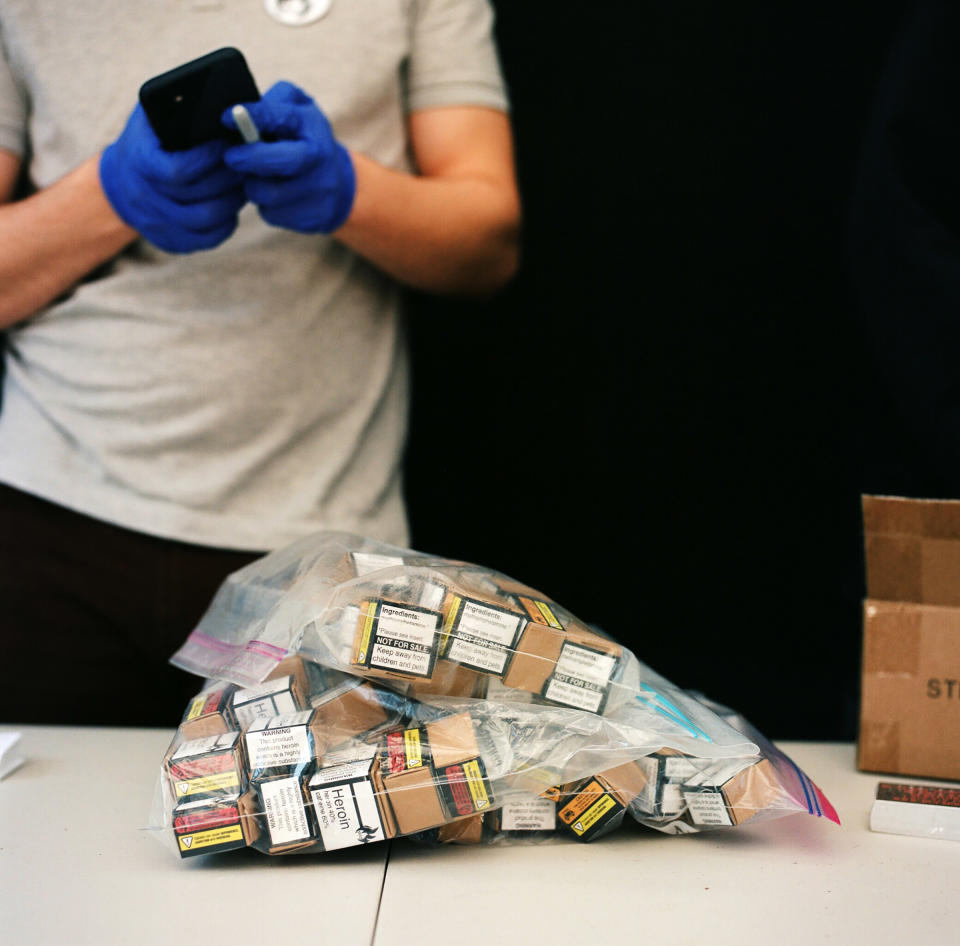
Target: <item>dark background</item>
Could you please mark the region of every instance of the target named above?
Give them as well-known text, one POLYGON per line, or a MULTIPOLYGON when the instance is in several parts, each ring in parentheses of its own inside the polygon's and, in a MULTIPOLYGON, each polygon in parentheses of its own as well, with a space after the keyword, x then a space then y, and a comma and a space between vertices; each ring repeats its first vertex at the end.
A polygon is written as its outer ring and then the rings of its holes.
POLYGON ((844 220, 875 88, 906 2, 643 2, 636 4, 555 4, 497 1, 500 51, 513 102, 518 168, 526 215, 523 272, 504 293, 484 302, 410 298, 415 403, 406 469, 414 547, 489 565, 530 583, 629 645, 642 660, 681 686, 698 689, 742 711, 772 738, 853 738, 855 734, 863 585, 859 492, 896 490, 903 485, 869 467, 870 443, 886 412, 855 318, 844 252, 844 220))

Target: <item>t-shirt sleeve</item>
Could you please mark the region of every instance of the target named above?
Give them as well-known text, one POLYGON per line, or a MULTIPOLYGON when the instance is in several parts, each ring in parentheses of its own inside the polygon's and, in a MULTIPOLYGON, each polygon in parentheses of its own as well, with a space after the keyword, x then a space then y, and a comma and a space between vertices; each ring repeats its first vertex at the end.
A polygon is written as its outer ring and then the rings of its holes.
POLYGON ((412 110, 449 105, 475 105, 507 110, 508 98, 493 37, 494 14, 488 0, 412 0, 411 51, 408 74, 408 110, 412 110))
POLYGON ((0 148, 22 157, 26 149, 26 117, 27 109, 24 92, 21 86, 16 80, 7 59, 2 31, 0 31, 0 148))

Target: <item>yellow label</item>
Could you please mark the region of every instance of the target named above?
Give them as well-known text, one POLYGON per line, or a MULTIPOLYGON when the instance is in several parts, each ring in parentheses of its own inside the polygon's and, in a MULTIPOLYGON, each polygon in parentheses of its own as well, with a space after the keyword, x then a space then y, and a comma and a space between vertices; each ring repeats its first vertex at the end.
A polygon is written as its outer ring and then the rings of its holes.
POLYGON ((441 634, 439 645, 439 654, 444 654, 459 610, 463 600, 458 596, 454 595, 450 604, 441 634))
POLYGON ((597 800, 605 794, 605 788, 597 781, 593 779, 566 803, 558 814, 562 821, 566 824, 571 824, 576 820, 597 800))
POLYGON ((231 842, 244 840, 242 828, 239 824, 231 826, 212 829, 178 837, 179 848, 181 852, 191 851, 231 842))
POLYGON ((420 734, 418 729, 407 729, 404 733, 404 744, 406 760, 406 766, 408 769, 422 766, 422 750, 420 738, 420 734))
POLYGON ((200 694, 193 699, 186 717, 187 720, 192 720, 200 716, 207 699, 207 694, 200 694))
POLYGON ((470 761, 463 765, 464 774, 474 803, 474 807, 478 810, 485 808, 489 805, 489 797, 484 784, 481 771, 476 761, 470 761))
POLYGON ((240 785, 237 772, 235 770, 187 780, 176 781, 176 792, 179 797, 183 797, 195 794, 228 789, 239 789, 240 785))
POLYGON ((364 617, 362 630, 358 647, 353 662, 355 664, 366 664, 370 642, 376 611, 376 602, 372 601, 367 601, 362 604, 360 609, 361 613, 364 617))
POLYGON ((570 827, 578 836, 582 836, 606 814, 612 809, 616 807, 616 802, 611 795, 605 794, 602 798, 591 807, 585 811, 581 818, 574 822, 570 827))
POLYGON ((561 624, 548 605, 544 602, 537 600, 535 603, 537 608, 540 612, 546 621, 547 625, 555 628, 561 630, 563 629, 561 624))

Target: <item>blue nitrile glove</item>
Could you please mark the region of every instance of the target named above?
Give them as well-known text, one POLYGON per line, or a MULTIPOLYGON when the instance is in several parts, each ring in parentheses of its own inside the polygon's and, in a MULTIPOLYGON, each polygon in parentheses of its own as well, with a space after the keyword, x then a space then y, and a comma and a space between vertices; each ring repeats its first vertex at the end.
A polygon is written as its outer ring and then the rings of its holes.
POLYGON ((239 211, 246 201, 241 176, 225 166, 222 159, 226 144, 220 141, 211 141, 187 150, 170 152, 163 149, 142 107, 138 104, 117 141, 106 148, 101 157, 99 168, 101 184, 108 200, 122 220, 159 248, 172 253, 184 253, 213 248, 225 241, 235 230, 239 211))
MULTIPOLYGON (((330 233, 342 225, 352 209, 356 186, 353 164, 347 149, 335 139, 327 119, 312 99, 298 87, 283 81, 272 86, 259 101, 246 104, 246 108, 261 134, 272 140, 237 145, 229 148, 224 155, 225 165, 244 175, 247 198, 258 206, 262 218, 272 225, 304 233, 330 233)), ((236 127, 229 110, 222 118, 226 127, 236 127)))

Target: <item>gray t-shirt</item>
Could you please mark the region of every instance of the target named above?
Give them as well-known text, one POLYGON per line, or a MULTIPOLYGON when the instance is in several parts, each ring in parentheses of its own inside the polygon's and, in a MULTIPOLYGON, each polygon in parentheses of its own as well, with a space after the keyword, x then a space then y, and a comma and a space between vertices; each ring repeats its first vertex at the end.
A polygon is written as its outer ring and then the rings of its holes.
MULTIPOLYGON (((273 229, 248 205, 235 235, 215 251, 170 256, 141 240, 62 299, 9 332, 0 426, 0 481, 95 517, 158 536, 229 548, 268 550, 322 528, 348 530, 398 544, 407 544, 400 475, 407 412, 407 371, 397 291, 391 281, 334 239, 273 229)), ((263 0, 154 0, 142 2, 4 0, 0 8, 0 147, 25 157, 33 185, 43 189, 117 138, 144 79, 223 45, 241 48, 262 91, 282 77, 314 96, 342 142, 390 167, 409 170, 406 113, 444 104, 508 107, 491 34, 492 15, 486 0, 333 0, 326 15, 304 26, 284 25, 268 14, 263 0)))

